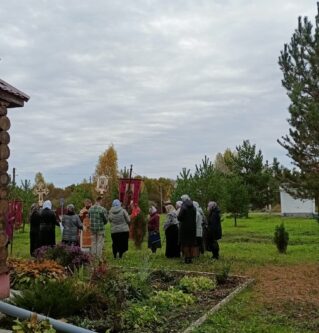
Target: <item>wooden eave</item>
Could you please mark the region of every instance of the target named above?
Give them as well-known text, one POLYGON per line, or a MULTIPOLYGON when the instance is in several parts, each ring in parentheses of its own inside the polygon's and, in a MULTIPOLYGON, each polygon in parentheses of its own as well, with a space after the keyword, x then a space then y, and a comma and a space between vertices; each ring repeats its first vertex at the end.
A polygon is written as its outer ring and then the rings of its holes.
POLYGON ((21 91, 4 81, 0 79, 0 102, 1 100, 8 103, 9 103, 8 108, 20 107, 24 107, 24 102, 28 101, 30 97, 21 91))

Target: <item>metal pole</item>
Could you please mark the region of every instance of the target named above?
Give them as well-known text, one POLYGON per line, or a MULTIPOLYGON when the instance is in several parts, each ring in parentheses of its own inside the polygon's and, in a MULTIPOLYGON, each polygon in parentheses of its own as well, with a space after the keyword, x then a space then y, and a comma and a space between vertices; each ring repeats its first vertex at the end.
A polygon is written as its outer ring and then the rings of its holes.
POLYGON ((162 187, 160 184, 160 202, 161 208, 160 209, 162 215, 163 212, 163 196, 162 187))
MULTIPOLYGON (((94 333, 93 331, 85 329, 53 319, 54 318, 47 317, 36 313, 38 321, 43 320, 48 320, 53 327, 55 329, 58 331, 68 333, 94 333)), ((34 313, 30 311, 20 308, 4 302, 0 301, 0 312, 16 318, 25 319, 29 319, 34 313)))

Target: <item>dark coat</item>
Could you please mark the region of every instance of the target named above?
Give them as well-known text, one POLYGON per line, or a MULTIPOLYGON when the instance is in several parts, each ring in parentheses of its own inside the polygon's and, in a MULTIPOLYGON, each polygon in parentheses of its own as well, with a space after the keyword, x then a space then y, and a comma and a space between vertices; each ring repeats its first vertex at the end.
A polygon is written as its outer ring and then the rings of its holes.
POLYGON ((54 212, 51 210, 47 208, 46 208, 41 211, 40 216, 40 220, 39 241, 39 247, 42 246, 53 246, 56 244, 55 239, 55 227, 57 224, 56 216, 54 212))
POLYGON ((196 209, 193 205, 192 201, 190 200, 186 200, 182 205, 178 217, 179 222, 180 220, 180 228, 179 232, 180 240, 180 245, 183 246, 195 246, 197 245, 196 238, 196 209))
POLYGON ((170 226, 165 230, 166 242, 166 247, 165 256, 168 258, 180 257, 179 235, 179 228, 177 224, 174 224, 170 226))
POLYGON ((39 246, 39 240, 40 220, 40 214, 38 210, 35 210, 31 213, 30 218, 30 254, 32 257, 34 250, 36 250, 39 246))
POLYGON ((63 214, 62 220, 63 230, 62 237, 62 241, 66 242, 75 243, 79 243, 79 236, 78 231, 83 229, 83 225, 78 215, 77 215, 73 213, 68 213, 64 215, 63 214))
POLYGON ((211 209, 208 214, 207 224, 208 232, 208 236, 207 234, 208 240, 209 243, 209 240, 218 240, 222 238, 222 231, 221 222, 220 211, 218 207, 211 209))

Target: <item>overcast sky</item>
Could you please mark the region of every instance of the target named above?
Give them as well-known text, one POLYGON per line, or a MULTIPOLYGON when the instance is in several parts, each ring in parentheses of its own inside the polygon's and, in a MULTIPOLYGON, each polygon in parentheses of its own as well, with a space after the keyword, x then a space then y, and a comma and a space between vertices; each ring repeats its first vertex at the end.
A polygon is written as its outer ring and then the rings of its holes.
POLYGON ((312 0, 192 0, 129 0, 125 1, 97 0, 12 0, 2 2, 0 8, 0 77, 32 97, 23 109, 10 109, 11 129, 11 147, 10 168, 16 167, 18 179, 33 179, 36 172, 41 170, 46 180, 60 187, 79 182, 93 174, 99 155, 113 142, 118 153, 120 168, 134 164, 134 173, 151 177, 176 177, 183 167, 192 168, 207 154, 212 160, 217 153, 229 148, 233 150, 247 138, 262 151, 265 159, 271 160, 275 156, 288 167, 289 161, 276 140, 288 132, 288 99, 281 85, 282 74, 277 63, 279 54, 297 26, 297 16, 308 16, 313 22, 316 11, 316 1, 312 0))

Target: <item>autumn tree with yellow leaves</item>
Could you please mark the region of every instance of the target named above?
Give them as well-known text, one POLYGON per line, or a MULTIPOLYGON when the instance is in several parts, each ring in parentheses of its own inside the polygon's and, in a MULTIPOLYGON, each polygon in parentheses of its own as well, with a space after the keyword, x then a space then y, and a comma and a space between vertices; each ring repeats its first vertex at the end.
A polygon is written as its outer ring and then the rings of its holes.
POLYGON ((104 202, 107 207, 111 206, 113 200, 118 197, 118 160, 117 153, 115 149, 113 144, 111 144, 106 151, 99 156, 98 162, 96 166, 95 175, 96 179, 98 176, 105 175, 108 179, 108 186, 107 191, 104 195, 104 202))

